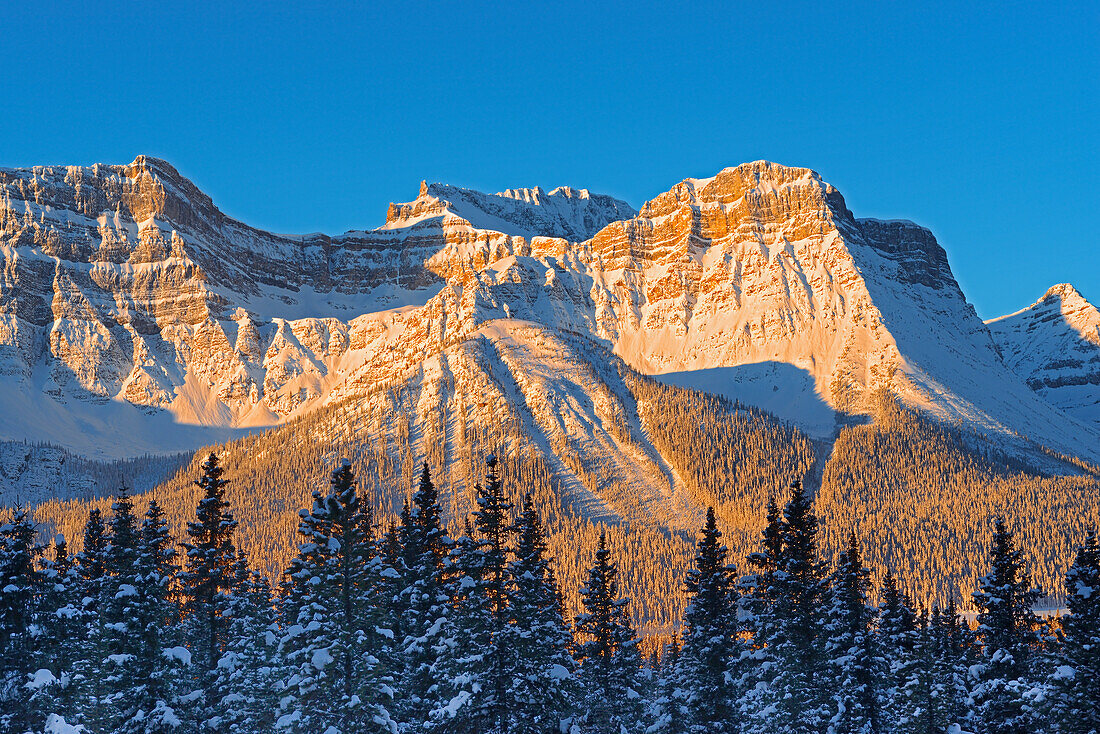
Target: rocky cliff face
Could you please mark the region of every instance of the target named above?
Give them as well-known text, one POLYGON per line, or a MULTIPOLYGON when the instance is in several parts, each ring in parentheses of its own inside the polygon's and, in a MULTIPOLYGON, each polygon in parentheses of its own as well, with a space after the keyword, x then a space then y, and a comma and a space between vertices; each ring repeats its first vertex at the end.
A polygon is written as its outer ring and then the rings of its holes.
POLYGON ((872 391, 882 387, 935 414, 1004 436, 1028 435, 1068 453, 1094 455, 1100 438, 1046 405, 1005 368, 989 335, 953 279, 944 251, 927 230, 909 222, 856 219, 837 191, 812 171, 760 161, 726 169, 710 179, 686 179, 636 212, 621 201, 576 189, 517 189, 491 195, 439 184, 423 184, 415 201, 391 205, 382 228, 339 235, 282 236, 263 232, 226 217, 199 191, 165 162, 140 156, 132 165, 0 171, 0 373, 14 391, 9 407, 50 417, 28 423, 2 419, 4 437, 66 441, 56 434, 60 414, 83 438, 97 433, 88 423, 128 427, 115 436, 117 454, 132 453, 158 441, 169 451, 212 439, 209 430, 267 426, 406 378, 431 357, 473 336, 490 320, 521 320, 585 335, 610 347, 638 370, 692 386, 705 373, 708 387, 751 402, 766 393, 791 392, 791 382, 744 381, 745 365, 782 365, 802 383, 787 417, 826 412, 830 418, 819 432, 831 433, 831 411, 862 412, 872 391), (162 436, 135 428, 157 420, 162 436))
MULTIPOLYGON (((223 215, 207 196, 164 161, 141 156, 128 166, 52 167, 0 170, 0 370, 21 392, 41 395, 77 414, 112 400, 151 414, 167 410, 180 423, 217 427, 270 425, 317 401, 339 378, 340 361, 349 350, 362 349, 376 320, 350 324, 356 316, 425 304, 457 267, 476 267, 498 250, 529 252, 528 238, 549 235, 589 236, 612 219, 635 213, 621 201, 570 189, 508 191, 495 197, 446 186, 424 187, 414 203, 393 206, 387 224, 380 229, 339 235, 280 236, 257 230, 223 215), (524 237, 476 229, 466 218, 522 224, 524 237)), ((221 435, 189 430, 182 445, 165 436, 165 450, 221 435)), ((51 427, 44 424, 29 437, 49 440, 51 427)), ((25 425, 8 427, 10 438, 26 438, 25 425)), ((122 437, 123 454, 139 448, 122 437)), ((116 404, 128 421, 140 420, 116 404)))
POLYGON ((1067 282, 1053 286, 1035 303, 1013 314, 990 320, 987 324, 999 346, 1005 361, 1034 391, 1066 412, 1084 421, 1100 427, 1100 312, 1067 282))

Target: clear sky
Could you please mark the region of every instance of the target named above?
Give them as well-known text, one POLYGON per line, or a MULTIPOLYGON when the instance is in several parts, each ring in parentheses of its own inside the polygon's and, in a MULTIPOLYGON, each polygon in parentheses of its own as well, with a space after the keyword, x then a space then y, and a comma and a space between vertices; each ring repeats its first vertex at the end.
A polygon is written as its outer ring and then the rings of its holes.
POLYGON ((1070 281, 1096 303, 1100 293, 1100 3, 998 3, 974 11, 968 3, 814 3, 629 4, 460 2, 344 5, 340 3, 228 3, 7 3, 0 21, 0 165, 127 163, 139 152, 164 157, 211 195, 225 213, 278 232, 340 231, 381 225, 388 202, 413 199, 421 178, 492 191, 511 187, 573 185, 620 196, 636 206, 688 176, 709 176, 724 167, 761 158, 813 168, 842 191, 856 215, 911 219, 932 228, 946 249, 962 287, 983 318, 1015 310, 1033 301, 1055 282, 1070 281))

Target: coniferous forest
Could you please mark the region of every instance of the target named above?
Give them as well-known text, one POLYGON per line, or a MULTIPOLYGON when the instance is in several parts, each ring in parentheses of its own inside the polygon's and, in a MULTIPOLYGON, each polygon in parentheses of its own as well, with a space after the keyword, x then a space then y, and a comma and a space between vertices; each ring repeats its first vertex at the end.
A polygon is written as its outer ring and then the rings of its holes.
POLYGON ((340 463, 300 516, 298 552, 275 585, 252 568, 235 542, 236 524, 218 457, 210 453, 195 483, 201 497, 183 538, 174 538, 155 499, 141 516, 122 490, 108 513, 90 512, 80 552, 71 555, 62 536, 44 547, 27 512, 13 511, 0 528, 0 729, 6 732, 227 732, 512 732, 621 733, 694 732, 980 732, 1097 732, 1100 724, 1100 545, 1090 533, 1064 578, 1066 610, 1043 620, 1033 611, 1037 596, 1010 527, 996 520, 986 567, 971 597, 976 619, 961 616, 953 599, 945 607, 917 608, 891 573, 875 589, 855 532, 831 564, 821 559, 821 529, 812 498, 797 484, 769 502, 764 530, 738 578, 712 508, 698 535, 693 563, 682 581, 688 603, 677 635, 662 646, 642 644, 630 618, 631 595, 604 535, 598 541, 581 594, 583 613, 567 613, 538 512, 529 497, 515 507, 492 455, 459 538, 449 534, 427 463, 399 519, 378 523, 348 462, 340 463))

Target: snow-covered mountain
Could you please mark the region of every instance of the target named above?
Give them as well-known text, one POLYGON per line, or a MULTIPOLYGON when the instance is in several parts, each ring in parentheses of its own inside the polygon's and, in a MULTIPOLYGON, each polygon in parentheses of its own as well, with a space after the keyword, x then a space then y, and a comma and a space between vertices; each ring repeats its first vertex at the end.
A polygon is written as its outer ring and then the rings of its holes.
POLYGON ((1006 364, 1038 394, 1066 412, 1084 422, 1100 428, 1100 311, 1067 282, 1053 286, 1035 303, 1019 311, 986 322, 1000 349, 1006 364))
POLYGON ((278 423, 408 379, 446 349, 477 336, 494 320, 523 321, 545 330, 578 333, 609 347, 635 369, 675 384, 697 386, 768 407, 819 435, 832 435, 835 411, 861 412, 879 387, 943 419, 962 423, 1014 445, 1029 441, 1093 460, 1100 459, 1100 432, 1065 415, 1035 394, 1003 364, 989 332, 959 290, 943 250, 927 230, 909 222, 856 219, 836 190, 811 171, 761 161, 723 170, 710 179, 686 179, 636 212, 622 201, 569 188, 508 190, 494 196, 440 184, 422 185, 415 201, 391 205, 383 227, 335 235, 274 236, 231 219, 166 162, 141 156, 132 165, 19 169, 0 171, 0 378, 4 382, 0 438, 50 440, 87 454, 123 456, 155 450, 173 451, 278 423))

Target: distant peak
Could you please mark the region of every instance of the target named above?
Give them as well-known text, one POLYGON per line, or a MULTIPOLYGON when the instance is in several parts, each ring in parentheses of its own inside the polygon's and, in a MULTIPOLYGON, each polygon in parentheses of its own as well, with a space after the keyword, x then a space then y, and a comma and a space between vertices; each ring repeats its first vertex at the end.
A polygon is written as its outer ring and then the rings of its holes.
POLYGON ((134 169, 141 170, 152 170, 157 172, 177 179, 182 178, 177 169, 165 160, 157 157, 140 154, 135 157, 131 164, 126 167, 128 174, 134 169))
POLYGON ((659 216, 685 204, 730 204, 751 192, 762 194, 773 193, 788 187, 808 185, 819 190, 821 196, 839 204, 841 209, 847 211, 837 190, 822 181, 818 173, 808 168, 787 166, 765 160, 758 160, 725 168, 709 178, 688 178, 644 205, 642 211, 644 216, 659 216))
POLYGON ((1072 284, 1066 282, 1055 285, 1049 288, 1040 300, 1043 301, 1056 298, 1064 300, 1069 299, 1076 299, 1085 300, 1083 296, 1076 290, 1072 284))

